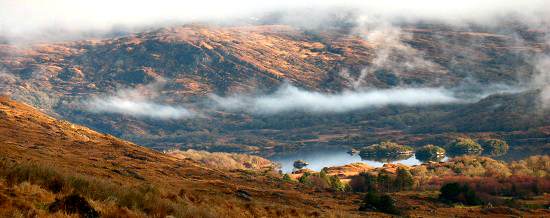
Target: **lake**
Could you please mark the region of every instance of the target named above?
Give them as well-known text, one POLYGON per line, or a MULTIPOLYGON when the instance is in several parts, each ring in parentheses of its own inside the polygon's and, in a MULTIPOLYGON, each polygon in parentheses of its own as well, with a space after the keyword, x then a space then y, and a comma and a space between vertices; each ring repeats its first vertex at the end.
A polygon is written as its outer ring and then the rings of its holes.
MULTIPOLYGON (((297 160, 304 160, 310 164, 304 168, 307 168, 315 171, 319 171, 325 167, 340 166, 352 163, 361 162, 374 167, 379 167, 388 162, 384 162, 372 160, 363 160, 358 154, 352 155, 348 154, 349 149, 335 148, 317 148, 313 149, 307 149, 275 154, 268 159, 281 164, 282 173, 290 173, 294 170, 293 163, 297 160)), ((390 162, 388 163, 400 163, 406 165, 419 165, 423 161, 417 160, 414 155, 409 158, 390 162)))

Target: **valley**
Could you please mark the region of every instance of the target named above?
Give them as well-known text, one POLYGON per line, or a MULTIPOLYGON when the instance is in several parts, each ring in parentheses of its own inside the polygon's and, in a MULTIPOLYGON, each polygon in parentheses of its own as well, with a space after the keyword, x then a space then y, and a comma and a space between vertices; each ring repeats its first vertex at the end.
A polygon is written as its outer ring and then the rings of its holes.
POLYGON ((194 26, 169 28, 112 39, 103 39, 39 45, 22 49, 4 44, 0 63, 5 72, 2 90, 16 99, 36 106, 55 116, 159 150, 178 148, 206 149, 212 151, 234 151, 261 154, 267 157, 282 149, 293 149, 317 144, 346 148, 365 145, 387 140, 418 146, 430 143, 448 143, 444 139, 464 135, 479 137, 491 135, 507 139, 514 149, 522 150, 525 143, 544 150, 547 142, 548 110, 539 110, 538 90, 521 91, 527 82, 519 79, 533 77, 537 72, 529 62, 531 57, 548 49, 542 40, 543 33, 527 29, 515 30, 529 37, 519 46, 510 35, 501 35, 472 32, 446 31, 444 26, 423 29, 402 27, 398 45, 378 44, 383 42, 330 32, 307 32, 287 26, 274 25, 250 27, 216 27, 194 26), (337 93, 343 90, 354 90, 354 84, 366 82, 361 88, 380 90, 404 87, 447 87, 462 103, 411 106, 399 104, 348 110, 341 112, 313 112, 297 108, 281 113, 248 112, 238 108, 225 108, 223 102, 246 99, 232 99, 234 95, 257 95, 259 99, 277 96, 269 94, 288 83, 301 89, 324 93, 337 93), (97 102, 104 103, 106 107, 119 107, 111 104, 121 100, 168 105, 178 105, 186 109, 185 117, 158 119, 147 115, 101 112, 97 102), (466 44, 476 45, 462 52, 447 52, 466 44), (382 49, 391 55, 382 61, 377 53, 382 49), (422 60, 398 56, 403 53, 422 56, 422 60), (393 64, 401 59, 412 63, 410 67, 393 64), (212 95, 218 95, 224 101, 218 102, 212 95), (498 108, 502 104, 510 106, 498 108))
POLYGON ((197 2, 157 1, 75 1, 55 0, 44 2, 33 0, 10 2, 0 0, 0 217, 170 218, 183 217, 548 217, 550 211, 550 4, 541 0, 508 1, 343 1, 201 1, 197 2))

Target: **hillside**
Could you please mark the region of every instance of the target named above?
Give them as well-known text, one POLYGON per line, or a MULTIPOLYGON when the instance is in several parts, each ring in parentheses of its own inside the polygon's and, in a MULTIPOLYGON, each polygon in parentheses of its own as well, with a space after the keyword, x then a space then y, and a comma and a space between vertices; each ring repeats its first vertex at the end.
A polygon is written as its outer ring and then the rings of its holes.
MULTIPOLYGON (((34 45, 25 49, 3 44, 0 55, 2 69, 26 81, 18 81, 22 87, 10 90, 15 94, 29 92, 36 95, 52 93, 48 96, 56 100, 62 94, 80 96, 111 91, 118 86, 132 86, 149 83, 161 77, 171 82, 165 91, 177 100, 190 95, 201 95, 209 92, 226 93, 246 90, 272 88, 286 80, 301 87, 317 90, 335 91, 352 85, 339 74, 345 71, 356 78, 365 67, 372 66, 378 70, 367 76, 370 86, 385 87, 400 85, 419 85, 430 86, 455 85, 467 76, 484 83, 510 83, 516 81, 519 75, 530 76, 532 72, 526 55, 542 52, 545 48, 544 42, 538 39, 543 34, 524 29, 525 34, 532 34, 531 39, 518 46, 510 35, 479 32, 452 31, 433 26, 424 29, 405 27, 396 36, 383 32, 380 37, 386 36, 399 37, 391 42, 332 32, 309 32, 287 26, 273 25, 269 26, 227 27, 193 26, 174 27, 117 38, 34 45), (388 64, 403 61, 423 62, 405 57, 412 54, 422 55, 426 62, 412 66, 391 66, 388 64), (378 50, 387 50, 391 53, 386 64, 375 66, 378 50), (28 87, 34 83, 42 87, 28 87)), ((30 98, 37 104, 45 106, 55 106, 30 98)))
MULTIPOLYGON (((264 171, 214 168, 207 167, 207 157, 200 162, 195 162, 204 152, 191 151, 167 155, 64 121, 54 119, 27 105, 0 97, 0 167, 0 216, 76 217, 75 212, 87 217, 164 217, 168 215, 179 217, 355 217, 363 216, 376 217, 389 217, 384 213, 359 211, 361 193, 349 192, 336 192, 313 185, 283 180, 276 172, 264 171), (181 155, 193 155, 188 158, 176 158, 181 155)), ((450 214, 461 216, 496 217, 504 216, 504 212, 530 217, 543 216, 549 212, 543 208, 525 209, 470 207, 456 207, 435 201, 438 193, 429 192, 397 192, 391 194, 403 215, 414 216, 446 217, 450 214)), ((349 177, 363 170, 396 170, 396 165, 375 169, 363 163, 347 166, 331 168, 328 173, 349 177)), ((521 201, 527 204, 542 204, 549 196, 539 196, 531 200, 521 201)), ((212 158, 220 159, 224 154, 218 154, 212 158)), ((453 166, 452 162, 437 167, 453 166)))
MULTIPOLYGON (((175 158, 116 138, 109 135, 101 134, 84 127, 54 119, 27 105, 1 97, 0 102, 0 155, 3 167, 16 163, 26 165, 36 165, 65 175, 82 176, 105 185, 112 184, 126 190, 138 189, 144 185, 152 185, 159 188, 162 200, 171 199, 176 203, 186 205, 188 216, 229 216, 233 217, 272 216, 276 214, 296 216, 310 216, 314 215, 333 216, 338 213, 354 215, 355 206, 349 203, 351 199, 334 198, 328 193, 310 193, 301 191, 291 184, 281 184, 273 175, 243 171, 222 171, 208 168, 190 160, 175 158), (239 193, 246 193, 247 197, 240 197, 239 193)), ((6 186, 6 180, 0 180, 0 206, 0 214, 10 215, 10 209, 27 210, 27 214, 43 214, 47 212, 32 205, 52 203, 55 197, 63 196, 64 192, 52 194, 46 191, 38 191, 43 197, 33 199, 33 193, 16 191, 15 196, 13 187, 6 186)), ((95 205, 109 210, 109 200, 96 200, 95 205)), ((140 211, 152 216, 163 211, 140 211)))
POLYGON ((51 115, 156 149, 186 148, 207 149, 213 151, 237 151, 271 153, 279 146, 299 147, 306 143, 319 142, 328 145, 376 142, 387 136, 410 144, 439 132, 474 134, 491 131, 500 134, 548 126, 547 114, 535 112, 534 94, 517 104, 515 100, 506 101, 507 106, 502 108, 506 116, 497 116, 485 106, 509 97, 491 97, 474 105, 466 104, 421 107, 393 106, 386 108, 372 108, 335 114, 290 113, 269 115, 224 111, 210 105, 209 98, 212 94, 223 95, 272 93, 285 83, 307 90, 334 93, 355 88, 432 87, 458 88, 475 95, 494 85, 515 87, 524 83, 536 73, 531 57, 544 53, 548 48, 544 41, 544 32, 512 25, 496 29, 475 28, 459 28, 442 25, 411 25, 400 26, 398 31, 375 30, 366 33, 350 34, 333 31, 310 31, 282 25, 226 27, 191 25, 166 28, 114 38, 40 44, 24 47, 0 44, 0 91, 20 101, 36 106, 51 115), (92 113, 86 104, 92 98, 105 96, 130 95, 135 92, 142 98, 169 105, 184 105, 201 112, 200 118, 178 119, 159 119, 115 113, 92 113), (499 117, 506 117, 506 122, 493 122, 499 117), (481 125, 473 125, 471 120, 482 121, 481 125), (364 138, 351 142, 347 139, 355 137, 364 138), (536 117, 537 121, 526 122, 529 117, 536 117), (480 114, 487 115, 482 119, 477 119, 480 114), (518 111, 529 111, 519 115, 518 111))

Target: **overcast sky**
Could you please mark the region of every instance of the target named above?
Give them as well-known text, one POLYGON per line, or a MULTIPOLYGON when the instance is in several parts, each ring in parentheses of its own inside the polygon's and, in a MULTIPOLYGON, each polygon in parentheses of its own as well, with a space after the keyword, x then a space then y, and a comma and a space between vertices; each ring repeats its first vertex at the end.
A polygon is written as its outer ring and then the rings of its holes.
MULTIPOLYGON (((312 11, 318 10, 322 13, 335 8, 341 8, 352 9, 361 14, 362 19, 376 16, 385 19, 393 19, 397 17, 413 19, 433 19, 452 22, 491 22, 496 17, 513 13, 527 20, 541 21, 546 19, 550 13, 550 1, 544 0, 414 0, 393 0, 375 1, 359 0, 355 1, 347 0, 279 0, 275 1, 235 0, 228 1, 220 0, 182 1, 153 0, 18 0, 0 0, 0 34, 11 38, 26 37, 62 30, 75 32, 92 31, 107 31, 117 27, 134 28, 168 22, 173 23, 182 23, 207 20, 212 21, 236 18, 253 18, 272 11, 301 10, 312 11)), ((317 20, 316 16, 297 16, 305 22, 317 20)))

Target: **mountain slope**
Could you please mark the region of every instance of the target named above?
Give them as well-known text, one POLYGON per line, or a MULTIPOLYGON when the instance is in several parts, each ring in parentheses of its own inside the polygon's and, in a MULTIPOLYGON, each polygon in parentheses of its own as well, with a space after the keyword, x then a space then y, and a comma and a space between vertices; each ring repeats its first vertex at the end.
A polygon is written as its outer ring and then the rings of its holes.
MULTIPOLYGON (((415 85, 432 86, 455 85, 463 79, 469 77, 481 82, 512 83, 520 76, 528 76, 533 72, 526 55, 535 54, 544 50, 544 41, 530 40, 517 45, 512 36, 477 32, 441 30, 436 27, 421 29, 411 27, 403 29, 401 33, 377 33, 376 37, 368 35, 364 37, 328 32, 317 33, 304 31, 286 26, 219 27, 188 26, 169 28, 117 38, 36 45, 23 48, 0 44, 0 68, 13 76, 15 81, 5 81, 7 90, 17 96, 32 95, 45 95, 55 99, 68 97, 63 95, 81 97, 98 93, 107 93, 121 86, 132 86, 149 83, 160 78, 166 79, 169 83, 164 91, 178 101, 187 96, 210 93, 227 94, 238 91, 272 88, 287 80, 298 86, 316 90, 334 91, 351 87, 349 78, 343 78, 341 72, 346 71, 352 77, 357 77, 366 68, 373 68, 373 72, 365 76, 369 86, 386 87, 401 85, 415 85), (384 37, 398 37, 392 42, 380 40, 384 37)), ((51 110, 51 104, 46 100, 28 98, 33 102, 51 110)))
MULTIPOLYGON (((354 206, 323 193, 313 194, 294 190, 291 184, 279 184, 278 180, 268 174, 254 173, 243 171, 221 171, 208 168, 186 159, 177 159, 137 145, 95 132, 87 128, 54 119, 25 104, 12 101, 5 97, 0 97, 0 156, 2 161, 21 164, 35 164, 72 175, 83 175, 121 185, 125 189, 136 189, 145 183, 161 188, 165 194, 164 198, 184 193, 187 199, 184 204, 199 208, 210 213, 221 213, 231 217, 273 216, 277 214, 305 215, 318 214, 329 214, 341 210, 344 214, 353 212, 354 206), (243 199, 240 193, 246 193, 249 197, 243 199)), ((0 191, 11 191, 4 189, 0 184, 0 191)), ((0 205, 7 202, 0 200, 0 205)), ((6 196, 1 195, 0 199, 6 196)))
MULTIPOLYGON (((390 215, 375 212, 357 212, 361 200, 359 194, 351 192, 337 193, 293 182, 282 181, 278 176, 266 172, 235 170, 213 170, 189 159, 179 159, 106 135, 95 132, 85 127, 54 119, 27 105, 10 100, 6 97, 0 97, 0 192, 0 216, 45 217, 76 217, 68 213, 70 207, 93 218, 98 214, 109 217, 165 217, 170 214, 179 217, 387 217, 390 215), (70 201, 80 196, 84 196, 84 200, 70 201), (90 212, 91 208, 98 213, 90 212)), ((493 217, 502 211, 476 207, 455 207, 437 202, 434 197, 435 193, 400 192, 391 194, 396 200, 396 204, 408 216, 446 217, 450 214, 461 216, 493 217)), ((538 216, 548 213, 543 209, 522 211, 507 209, 519 215, 538 216)))
MULTIPOLYGON (((198 108, 208 114, 200 119, 160 120, 121 114, 90 113, 85 104, 89 99, 98 96, 112 96, 128 90, 140 90, 139 95, 169 105, 192 105, 198 107, 209 94, 230 95, 237 93, 260 93, 271 92, 285 82, 309 90, 331 93, 352 89, 357 85, 370 88, 410 87, 456 87, 468 82, 484 87, 494 84, 516 85, 536 74, 531 58, 549 50, 543 38, 544 32, 528 29, 512 29, 458 28, 439 25, 404 25, 398 31, 374 30, 365 33, 351 34, 327 31, 323 32, 306 31, 283 25, 230 27, 200 26, 196 25, 167 28, 115 38, 40 44, 27 47, 0 45, 0 91, 16 99, 42 109, 49 114, 87 126, 95 130, 158 149, 188 147, 214 150, 254 152, 282 144, 298 145, 316 135, 332 137, 347 132, 350 136, 392 131, 403 131, 427 126, 426 131, 442 129, 453 131, 505 131, 523 130, 525 125, 511 125, 505 129, 486 118, 480 128, 469 129, 460 119, 464 112, 473 113, 484 108, 464 106, 457 109, 453 106, 433 108, 384 108, 374 112, 368 109, 351 113, 331 115, 294 115, 269 117, 219 111, 210 107, 198 108), (436 122, 439 126, 424 125, 417 112, 430 119, 442 117, 458 122, 456 128, 442 120, 436 122), (339 120, 338 128, 330 128, 325 125, 327 120, 339 120), (274 136, 271 129, 280 130, 281 126, 292 131, 279 132, 274 136)), ((517 124, 513 115, 508 123, 517 124)))

